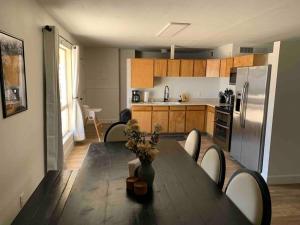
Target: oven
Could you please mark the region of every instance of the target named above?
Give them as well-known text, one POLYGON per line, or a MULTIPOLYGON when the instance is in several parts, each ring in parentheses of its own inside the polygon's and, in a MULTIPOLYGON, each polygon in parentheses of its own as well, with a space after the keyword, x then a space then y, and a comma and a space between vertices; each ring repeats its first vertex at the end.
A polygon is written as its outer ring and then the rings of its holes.
POLYGON ((232 118, 232 107, 230 106, 218 106, 220 107, 216 107, 215 114, 215 122, 214 133, 213 138, 215 143, 219 145, 223 150, 230 151, 231 138, 232 118))

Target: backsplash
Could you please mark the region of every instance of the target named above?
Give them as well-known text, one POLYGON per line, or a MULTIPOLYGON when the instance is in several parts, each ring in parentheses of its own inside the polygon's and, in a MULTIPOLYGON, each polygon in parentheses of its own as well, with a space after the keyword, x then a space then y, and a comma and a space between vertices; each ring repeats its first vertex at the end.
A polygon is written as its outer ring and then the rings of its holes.
POLYGON ((182 93, 188 94, 190 98, 194 99, 197 98, 218 98, 218 94, 220 90, 224 91, 227 87, 232 89, 235 87, 229 85, 229 78, 198 78, 200 77, 195 78, 191 77, 187 78, 180 77, 175 79, 174 77, 170 78, 166 77, 167 78, 154 78, 154 88, 146 89, 139 89, 142 91, 150 91, 150 99, 159 99, 163 98, 164 90, 165 85, 168 85, 170 90, 170 98, 174 99, 178 99, 182 93))

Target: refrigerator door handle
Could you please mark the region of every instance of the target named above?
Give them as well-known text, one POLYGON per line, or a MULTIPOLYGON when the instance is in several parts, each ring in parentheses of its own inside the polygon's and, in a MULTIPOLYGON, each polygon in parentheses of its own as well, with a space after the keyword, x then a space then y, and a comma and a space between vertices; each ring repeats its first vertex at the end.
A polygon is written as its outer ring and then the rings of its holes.
POLYGON ((247 102, 247 98, 248 92, 249 82, 245 82, 243 90, 243 108, 242 115, 243 113, 242 118, 242 125, 241 123, 242 128, 245 128, 246 118, 246 114, 247 102))
POLYGON ((245 92, 245 83, 244 83, 241 96, 241 101, 240 105, 241 103, 240 110, 240 125, 242 129, 243 127, 243 122, 244 118, 243 120, 244 110, 244 100, 245 94, 244 96, 245 92))

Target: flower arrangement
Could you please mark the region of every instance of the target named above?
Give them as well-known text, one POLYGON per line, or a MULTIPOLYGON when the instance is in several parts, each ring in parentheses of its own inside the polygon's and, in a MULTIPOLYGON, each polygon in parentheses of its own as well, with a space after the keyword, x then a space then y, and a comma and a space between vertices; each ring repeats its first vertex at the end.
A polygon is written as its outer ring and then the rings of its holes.
POLYGON ((132 119, 132 120, 128 121, 125 131, 126 136, 128 136, 128 140, 126 144, 126 147, 131 151, 137 155, 141 162, 146 162, 151 163, 159 152, 156 147, 157 144, 159 140, 159 135, 161 128, 158 124, 154 128, 154 130, 149 139, 146 138, 146 133, 140 131, 140 126, 139 128, 138 123, 136 120, 132 119))

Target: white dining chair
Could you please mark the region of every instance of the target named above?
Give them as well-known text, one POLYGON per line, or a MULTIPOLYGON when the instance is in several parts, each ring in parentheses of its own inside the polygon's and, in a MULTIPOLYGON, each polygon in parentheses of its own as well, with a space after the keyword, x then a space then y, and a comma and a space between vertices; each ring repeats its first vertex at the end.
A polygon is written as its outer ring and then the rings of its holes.
POLYGON ((230 179, 225 191, 226 194, 231 200, 239 209, 249 220, 253 225, 270 225, 271 219, 271 202, 269 190, 267 184, 259 173, 245 169, 241 169, 236 172, 230 179))
POLYGON ((199 156, 201 144, 201 134, 199 130, 195 129, 193 129, 189 134, 186 140, 184 148, 189 155, 197 162, 199 156))
POLYGON ((104 142, 112 142, 127 141, 128 139, 124 132, 126 127, 126 123, 122 122, 118 122, 111 125, 106 132, 104 139, 104 142))
POLYGON ((201 167, 208 175, 217 185, 222 190, 224 182, 226 166, 224 153, 223 152, 221 148, 217 145, 212 145, 205 152, 200 165, 201 167))
POLYGON ((84 124, 85 128, 89 120, 90 121, 94 124, 94 125, 99 142, 101 141, 101 136, 103 136, 103 124, 97 119, 96 114, 102 111, 102 108, 91 108, 87 105, 83 105, 84 113, 84 124))

